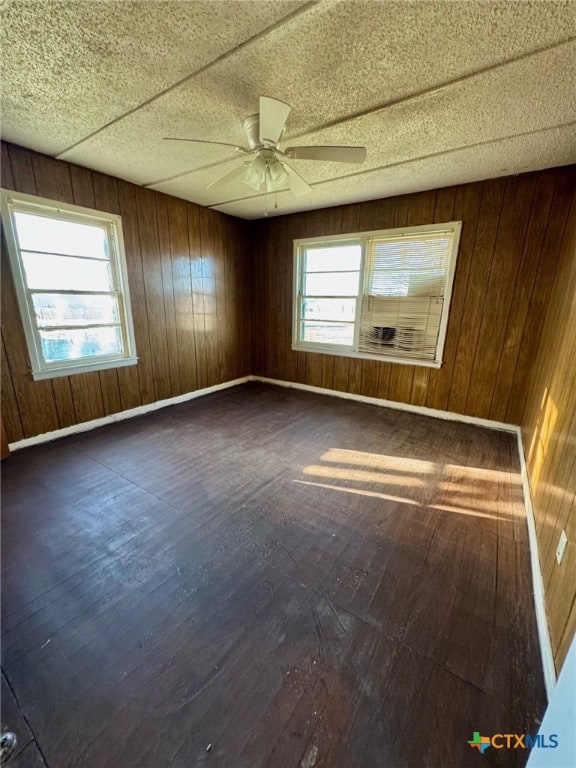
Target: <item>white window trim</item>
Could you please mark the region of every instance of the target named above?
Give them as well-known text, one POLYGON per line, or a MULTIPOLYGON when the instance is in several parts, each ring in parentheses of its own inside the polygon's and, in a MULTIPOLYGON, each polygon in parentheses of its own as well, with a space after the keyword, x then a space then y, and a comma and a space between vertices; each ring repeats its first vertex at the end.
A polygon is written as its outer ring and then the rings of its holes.
POLYGON ((121 218, 119 215, 31 195, 2 189, 0 193, 2 222, 6 235, 6 241, 16 294, 30 358, 32 376, 34 380, 43 380, 57 377, 127 366, 137 364, 137 359, 121 218), (77 222, 90 220, 106 227, 108 234, 108 242, 113 251, 111 262, 118 288, 119 306, 121 315, 120 324, 125 352, 122 356, 106 355, 69 361, 45 362, 42 354, 39 334, 29 290, 26 285, 23 267, 18 248, 18 241, 12 217, 13 203, 16 210, 29 210, 39 215, 77 222))
POLYGON ((443 363, 443 357, 461 231, 462 221, 452 221, 425 225, 395 228, 383 230, 375 230, 312 238, 294 239, 293 281, 292 350, 380 361, 406 365, 414 365, 439 369, 443 363), (382 354, 373 354, 357 351, 360 326, 359 314, 361 310, 361 300, 367 278, 365 267, 365 261, 367 242, 371 237, 404 236, 428 232, 440 232, 446 230, 453 232, 453 242, 447 278, 435 360, 423 360, 418 358, 400 357, 382 354), (300 316, 300 303, 299 299, 303 273, 301 267, 304 246, 312 244, 328 246, 344 242, 361 245, 360 287, 357 297, 354 339, 354 347, 331 345, 324 345, 313 342, 304 342, 299 340, 300 316))

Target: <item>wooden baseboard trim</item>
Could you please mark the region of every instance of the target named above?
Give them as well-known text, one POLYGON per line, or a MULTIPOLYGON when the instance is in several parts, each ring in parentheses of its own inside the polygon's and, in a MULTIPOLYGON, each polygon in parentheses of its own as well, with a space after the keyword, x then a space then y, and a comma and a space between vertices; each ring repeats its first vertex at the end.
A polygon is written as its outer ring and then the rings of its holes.
POLYGON ((204 396, 209 394, 245 383, 251 378, 247 376, 191 392, 116 413, 107 416, 38 435, 11 443, 9 447, 13 451, 51 441, 71 435, 92 430, 116 422, 128 419, 204 396))

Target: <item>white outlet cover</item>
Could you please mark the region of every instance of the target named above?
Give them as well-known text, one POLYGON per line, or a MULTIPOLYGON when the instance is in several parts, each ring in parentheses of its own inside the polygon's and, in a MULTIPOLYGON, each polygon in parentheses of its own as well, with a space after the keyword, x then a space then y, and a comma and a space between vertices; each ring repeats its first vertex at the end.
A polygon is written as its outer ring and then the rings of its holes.
POLYGON ((568 541, 567 536, 565 530, 562 530, 558 545, 556 552, 556 557, 558 565, 561 564, 566 547, 568 541))

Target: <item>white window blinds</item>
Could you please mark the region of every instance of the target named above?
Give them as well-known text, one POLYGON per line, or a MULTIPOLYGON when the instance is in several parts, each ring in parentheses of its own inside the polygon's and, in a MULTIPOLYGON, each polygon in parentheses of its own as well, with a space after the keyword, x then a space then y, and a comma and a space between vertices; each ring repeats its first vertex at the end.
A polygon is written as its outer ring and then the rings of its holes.
POLYGON ((360 321, 359 351, 373 354, 378 352, 394 357, 415 358, 425 360, 435 360, 440 330, 454 238, 454 231, 443 231, 368 238, 367 243, 367 266, 360 321))

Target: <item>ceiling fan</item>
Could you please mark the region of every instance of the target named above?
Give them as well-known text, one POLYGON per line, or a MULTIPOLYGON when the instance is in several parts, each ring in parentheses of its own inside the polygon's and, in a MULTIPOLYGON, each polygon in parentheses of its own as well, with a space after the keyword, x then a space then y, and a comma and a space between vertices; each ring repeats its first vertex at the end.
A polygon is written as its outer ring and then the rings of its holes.
POLYGON ((366 158, 366 147, 336 146, 299 146, 280 149, 279 143, 285 129, 285 124, 291 109, 289 105, 277 99, 260 96, 260 113, 247 117, 243 122, 243 127, 248 143, 247 147, 227 143, 196 139, 165 137, 169 141, 185 141, 231 147, 249 159, 210 184, 208 188, 218 192, 222 191, 231 184, 240 180, 258 192, 272 192, 290 188, 297 196, 303 196, 312 191, 312 187, 285 161, 290 159, 362 163, 366 158))

